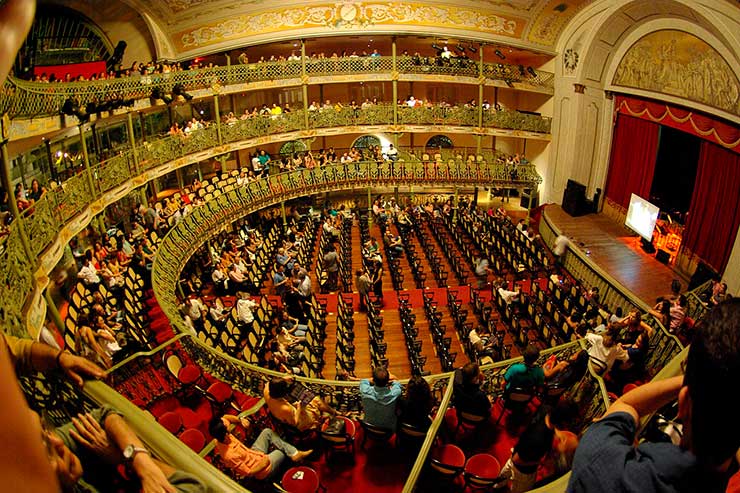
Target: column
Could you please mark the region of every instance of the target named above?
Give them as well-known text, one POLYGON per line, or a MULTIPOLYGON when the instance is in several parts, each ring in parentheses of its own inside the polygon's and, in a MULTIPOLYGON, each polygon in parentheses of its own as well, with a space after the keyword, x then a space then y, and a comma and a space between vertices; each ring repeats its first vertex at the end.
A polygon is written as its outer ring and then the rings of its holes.
POLYGON ((11 168, 11 162, 8 155, 7 144, 8 140, 4 139, 1 144, 2 164, 3 171, 0 175, 2 183, 8 194, 10 210, 14 221, 13 222, 15 228, 19 228, 22 245, 28 259, 31 265, 35 265, 36 261, 32 254, 29 241, 25 229, 25 224, 18 209, 10 170, 11 168))
POLYGON ((454 189, 453 210, 453 223, 455 223, 457 219, 458 205, 458 196, 459 190, 457 186, 454 189))
POLYGON ((287 233, 287 220, 285 206, 285 201, 281 201, 281 213, 283 225, 283 231, 287 233))
POLYGON ((214 109, 216 125, 217 137, 218 144, 221 146, 222 142, 221 121, 219 107, 219 98, 218 94, 214 94, 214 109))
POLYGON ((309 128, 309 119, 308 108, 309 104, 308 97, 308 79, 306 69, 306 55, 305 40, 301 38, 301 72, 302 94, 303 101, 304 119, 304 127, 307 131, 309 128))
POLYGON ((65 325, 60 313, 55 305, 48 288, 44 290, 44 297, 47 304, 47 311, 54 324, 63 336, 65 331, 65 325))
POLYGON ((478 124, 479 132, 476 137, 476 154, 481 155, 481 146, 483 126, 483 102, 485 78, 484 73, 483 50, 483 45, 481 45, 479 51, 480 56, 479 67, 479 82, 478 86, 479 90, 478 101, 478 124))
MULTIPOLYGON (((139 159, 135 141, 135 136, 133 124, 133 119, 130 111, 127 114, 127 129, 129 138, 129 142, 132 150, 132 154, 134 163, 134 174, 137 175, 139 174, 139 159)), ((142 130, 143 132, 143 125, 142 130)))
MULTIPOLYGON (((394 36, 392 39, 392 82, 393 104, 393 126, 398 125, 398 108, 397 104, 398 96, 398 81, 397 58, 397 54, 396 39, 394 36)), ((397 147, 397 137, 394 145, 397 147)))
POLYGON ((96 190, 93 176, 92 171, 90 167, 89 158, 86 141, 83 128, 83 124, 78 125, 80 138, 81 146, 83 153, 83 159, 86 171, 87 179, 90 192, 93 197, 95 197, 98 195, 96 190))

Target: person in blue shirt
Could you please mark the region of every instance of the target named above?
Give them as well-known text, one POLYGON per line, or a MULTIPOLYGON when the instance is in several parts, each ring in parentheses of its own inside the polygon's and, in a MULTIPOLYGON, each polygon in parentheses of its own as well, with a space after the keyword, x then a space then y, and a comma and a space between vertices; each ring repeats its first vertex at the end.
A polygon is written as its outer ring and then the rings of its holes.
POLYGON ((577 450, 567 491, 571 493, 605 492, 611 491, 649 493, 699 492, 716 493, 725 492, 728 479, 737 469, 736 454, 740 445, 740 421, 738 417, 739 402, 736 384, 740 379, 740 298, 716 306, 699 324, 687 357, 685 375, 647 383, 625 394, 611 405, 603 417, 590 426, 584 435, 577 450), (679 444, 643 442, 636 445, 635 441, 639 420, 678 400, 678 418, 683 425, 679 444))
POLYGON ((398 400, 402 393, 402 388, 396 377, 392 374, 384 367, 376 367, 373 371, 373 377, 372 381, 368 379, 360 379, 360 390, 365 416, 364 421, 372 425, 395 431, 397 423, 397 416, 396 409, 398 400))
POLYGON ((531 344, 525 348, 523 355, 524 362, 511 365, 504 375, 505 385, 506 390, 513 388, 535 389, 541 387, 544 383, 546 376, 545 372, 542 367, 535 365, 541 353, 535 345, 531 344))

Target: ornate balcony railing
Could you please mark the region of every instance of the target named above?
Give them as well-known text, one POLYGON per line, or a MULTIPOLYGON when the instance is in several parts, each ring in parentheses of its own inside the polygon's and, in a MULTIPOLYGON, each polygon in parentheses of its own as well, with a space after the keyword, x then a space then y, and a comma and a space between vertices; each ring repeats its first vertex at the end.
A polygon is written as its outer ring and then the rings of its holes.
POLYGON ((499 63, 481 63, 473 61, 438 64, 431 63, 411 57, 397 57, 395 73, 393 57, 343 57, 343 58, 305 59, 305 75, 308 79, 303 79, 304 69, 302 61, 255 63, 117 78, 97 81, 52 83, 30 82, 10 77, 0 92, 0 111, 8 114, 12 118, 26 118, 58 114, 65 100, 71 97, 77 98, 81 106, 93 101, 97 103, 112 97, 137 100, 149 98, 156 88, 168 95, 176 84, 182 84, 187 91, 209 90, 217 86, 224 92, 242 92, 252 84, 260 83, 260 88, 265 88, 265 82, 283 85, 290 80, 296 85, 316 79, 335 76, 370 75, 379 80, 402 79, 406 76, 433 75, 466 76, 477 79, 482 75, 486 84, 501 81, 509 85, 518 84, 525 88, 533 88, 552 93, 554 77, 552 73, 537 71, 523 73, 518 66, 499 63))

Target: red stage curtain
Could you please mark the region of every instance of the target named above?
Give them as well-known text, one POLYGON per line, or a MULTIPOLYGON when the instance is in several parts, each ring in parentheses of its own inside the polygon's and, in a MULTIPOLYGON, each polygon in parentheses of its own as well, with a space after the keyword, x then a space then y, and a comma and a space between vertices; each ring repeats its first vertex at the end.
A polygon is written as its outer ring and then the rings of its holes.
POLYGON ((703 260, 721 274, 727 265, 738 231, 740 223, 740 155, 703 140, 701 147, 697 175, 682 246, 703 260))
POLYGON ((652 184, 659 138, 659 125, 649 121, 625 115, 619 114, 616 121, 612 146, 610 167, 606 186, 605 197, 615 204, 627 209, 632 192, 648 200, 652 184))
POLYGON ((725 122, 717 117, 710 115, 656 101, 652 101, 618 94, 615 99, 615 112, 659 123, 686 132, 740 153, 740 126, 725 122))

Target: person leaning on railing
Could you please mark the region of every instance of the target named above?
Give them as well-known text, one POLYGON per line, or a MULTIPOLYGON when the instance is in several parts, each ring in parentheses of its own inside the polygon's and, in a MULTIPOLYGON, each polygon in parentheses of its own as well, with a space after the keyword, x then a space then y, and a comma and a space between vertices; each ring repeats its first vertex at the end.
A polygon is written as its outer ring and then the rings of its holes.
POLYGON ((740 299, 720 303, 699 322, 686 361, 685 374, 663 380, 655 380, 628 392, 611 405, 604 416, 586 431, 577 450, 567 491, 572 493, 605 492, 726 492, 728 480, 738 469, 736 455, 740 446, 740 422, 737 418, 739 401, 733 383, 740 381, 740 299), (636 445, 636 433, 641 420, 678 399, 678 417, 682 424, 679 444, 642 442, 636 445))

